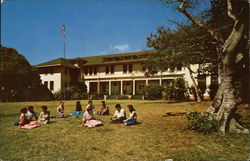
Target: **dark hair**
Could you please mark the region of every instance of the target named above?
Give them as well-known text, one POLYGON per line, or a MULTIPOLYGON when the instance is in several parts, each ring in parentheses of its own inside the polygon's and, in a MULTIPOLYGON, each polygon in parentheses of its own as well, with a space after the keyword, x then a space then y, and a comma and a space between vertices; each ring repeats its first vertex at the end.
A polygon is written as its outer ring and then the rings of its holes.
POLYGON ((91 103, 89 102, 93 103, 92 100, 89 100, 88 103, 91 103))
POLYGON ((77 100, 76 105, 76 111, 82 111, 82 106, 79 100, 78 102, 77 100))
POLYGON ((130 112, 136 111, 135 110, 133 106, 133 105, 130 104, 126 106, 128 107, 130 112))
POLYGON ((31 110, 32 108, 32 111, 34 107, 32 106, 28 106, 28 110, 31 110))
POLYGON ((27 113, 27 108, 23 108, 19 111, 22 113, 27 113))
POLYGON ((115 107, 117 108, 121 108, 121 105, 120 104, 116 104, 115 107))
POLYGON ((101 103, 105 105, 105 101, 101 101, 101 103))
POLYGON ((48 109, 48 107, 46 106, 41 106, 42 109, 48 109))

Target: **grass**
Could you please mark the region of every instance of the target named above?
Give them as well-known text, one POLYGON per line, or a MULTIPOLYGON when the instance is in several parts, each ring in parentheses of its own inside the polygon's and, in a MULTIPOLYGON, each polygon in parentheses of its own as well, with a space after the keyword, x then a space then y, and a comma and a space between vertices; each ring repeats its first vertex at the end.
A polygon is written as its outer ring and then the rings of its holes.
MULTIPOLYGON (((206 102, 199 104, 192 102, 172 103, 170 104, 163 101, 119 100, 108 100, 107 104, 110 108, 112 115, 115 103, 120 103, 124 108, 129 103, 133 104, 137 111, 140 124, 131 126, 125 126, 122 124, 110 124, 109 120, 111 116, 96 116, 96 118, 102 121, 105 125, 101 127, 93 128, 79 127, 82 117, 71 117, 63 119, 51 119, 52 123, 30 130, 24 129, 20 129, 10 124, 19 119, 19 109, 33 104, 38 115, 41 112, 40 105, 47 105, 54 116, 58 102, 31 102, 1 103, 0 109, 0 159, 4 160, 19 161, 63 161, 102 160, 163 160, 167 159, 180 160, 245 160, 249 159, 249 139, 248 135, 238 134, 228 134, 223 136, 219 133, 215 133, 208 135, 202 135, 186 129, 187 122, 184 116, 161 117, 165 112, 186 112, 187 110, 204 111, 210 103, 206 102)), ((240 121, 249 129, 249 106, 242 106, 238 110, 242 116, 240 121)), ((66 109, 64 113, 68 114, 74 111, 75 101, 66 101, 65 105, 66 109)), ((100 101, 93 101, 98 110, 100 101)), ((82 101, 83 107, 88 101, 82 101)))

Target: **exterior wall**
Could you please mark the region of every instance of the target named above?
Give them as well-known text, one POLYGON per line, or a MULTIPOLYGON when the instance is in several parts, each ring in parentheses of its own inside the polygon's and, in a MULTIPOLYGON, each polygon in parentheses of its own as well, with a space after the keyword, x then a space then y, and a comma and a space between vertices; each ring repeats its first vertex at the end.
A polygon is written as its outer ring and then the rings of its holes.
POLYGON ((54 90, 51 92, 54 93, 60 90, 61 88, 61 77, 62 77, 61 73, 54 73, 52 74, 40 74, 41 79, 43 84, 44 84, 45 81, 48 81, 48 87, 50 90, 49 84, 50 86, 50 81, 54 81, 54 90))

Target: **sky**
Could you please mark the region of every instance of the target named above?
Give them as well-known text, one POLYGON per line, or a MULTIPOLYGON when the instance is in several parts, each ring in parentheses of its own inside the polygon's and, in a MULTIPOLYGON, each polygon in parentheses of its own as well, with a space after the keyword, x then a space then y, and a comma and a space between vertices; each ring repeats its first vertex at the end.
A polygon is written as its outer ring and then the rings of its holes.
MULTIPOLYGON (((188 20, 172 7, 167 7, 157 0, 5 0, 1 1, 1 44, 6 47, 10 47, 16 49, 20 54, 24 55, 30 64, 34 65, 49 61, 60 57, 64 57, 64 39, 65 41, 65 50, 66 58, 85 57, 89 56, 104 55, 147 50, 146 42, 146 38, 151 33, 155 33, 158 26, 163 25, 173 28, 177 27, 167 20, 184 21, 188 20), (63 24, 65 27, 65 39, 61 33, 63 24)), ((209 5, 205 2, 201 8, 205 8, 209 5)))

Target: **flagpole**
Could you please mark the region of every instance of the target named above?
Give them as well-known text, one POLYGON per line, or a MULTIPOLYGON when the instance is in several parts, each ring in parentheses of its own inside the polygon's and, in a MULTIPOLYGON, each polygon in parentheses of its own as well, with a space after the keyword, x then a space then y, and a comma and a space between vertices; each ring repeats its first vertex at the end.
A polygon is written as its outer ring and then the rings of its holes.
MULTIPOLYGON (((64 38, 64 47, 63 45, 64 50, 63 51, 64 59, 66 59, 66 53, 65 48, 66 44, 65 35, 65 25, 63 25, 62 31, 62 35, 64 38)), ((64 88, 63 97, 64 101, 62 102, 65 102, 65 96, 66 90, 65 81, 64 84, 64 88)), ((65 70, 68 70, 66 68, 65 66, 65 70)))

